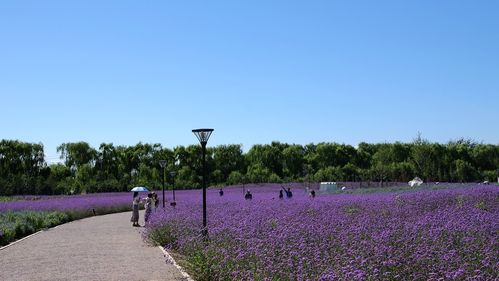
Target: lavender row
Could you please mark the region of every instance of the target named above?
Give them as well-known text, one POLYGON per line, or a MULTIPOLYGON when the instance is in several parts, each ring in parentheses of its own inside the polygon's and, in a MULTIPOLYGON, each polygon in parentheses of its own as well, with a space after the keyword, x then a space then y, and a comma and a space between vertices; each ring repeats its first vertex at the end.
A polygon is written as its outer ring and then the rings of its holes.
POLYGON ((53 226, 70 221, 87 217, 97 215, 127 211, 131 210, 132 193, 108 193, 104 194, 95 194, 72 196, 44 196, 36 200, 30 197, 23 200, 0 202, 0 245, 4 245, 44 228, 53 226))
POLYGON ((47 196, 39 200, 21 200, 6 202, 0 202, 0 212, 13 211, 22 211, 26 210, 33 211, 42 211, 57 210, 61 211, 72 210, 81 210, 102 208, 106 208, 114 206, 129 205, 131 206, 132 197, 132 193, 102 193, 100 194, 95 194, 71 196, 57 196, 51 197, 47 196))

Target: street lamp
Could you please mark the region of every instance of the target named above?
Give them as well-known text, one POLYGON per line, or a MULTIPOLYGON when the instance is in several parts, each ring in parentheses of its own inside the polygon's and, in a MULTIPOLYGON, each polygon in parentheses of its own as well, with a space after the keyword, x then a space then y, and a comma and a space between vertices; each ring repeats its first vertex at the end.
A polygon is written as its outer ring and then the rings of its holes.
POLYGON ((203 199, 203 229, 202 234, 206 237, 208 233, 207 225, 206 206, 206 161, 205 157, 206 153, 206 145, 208 141, 209 138, 214 130, 215 129, 194 129, 192 131, 198 139, 202 147, 202 166, 203 164, 202 173, 202 177, 203 199))
POLYGON ((245 177, 243 176, 241 177, 242 181, 243 192, 243 196, 246 194, 245 189, 245 177))
POLYGON ((175 193, 175 181, 176 171, 172 171, 171 173, 170 171, 170 175, 172 179, 173 198, 173 202, 170 203, 171 206, 176 206, 175 193))
POLYGON ((161 166, 162 170, 162 203, 164 209, 165 207, 165 173, 164 169, 166 165, 167 161, 168 160, 159 160, 159 165, 161 166))

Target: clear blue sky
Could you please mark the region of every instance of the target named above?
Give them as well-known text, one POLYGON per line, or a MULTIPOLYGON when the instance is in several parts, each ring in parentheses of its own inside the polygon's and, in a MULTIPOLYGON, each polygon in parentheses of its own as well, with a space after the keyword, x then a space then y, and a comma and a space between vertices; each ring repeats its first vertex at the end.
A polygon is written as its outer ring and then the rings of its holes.
POLYGON ((419 132, 430 141, 443 142, 462 137, 495 144, 499 143, 499 1, 146 1, 0 1, 0 138, 44 143, 48 161, 57 157, 56 146, 65 142, 86 141, 96 148, 104 141, 119 145, 133 145, 139 142, 160 143, 166 147, 198 143, 190 129, 201 127, 216 128, 208 145, 241 143, 246 151, 255 143, 269 143, 274 140, 291 143, 336 142, 355 145, 360 142, 411 141, 419 132))

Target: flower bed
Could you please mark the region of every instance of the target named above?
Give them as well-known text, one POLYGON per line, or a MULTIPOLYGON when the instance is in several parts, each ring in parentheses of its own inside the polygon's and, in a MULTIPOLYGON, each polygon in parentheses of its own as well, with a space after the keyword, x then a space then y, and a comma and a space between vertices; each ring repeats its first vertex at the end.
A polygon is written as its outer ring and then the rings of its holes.
POLYGON ((497 278, 499 249, 499 189, 495 186, 480 186, 442 190, 428 190, 399 193, 320 195, 313 199, 300 190, 294 189, 294 198, 281 200, 277 198, 279 186, 256 187, 252 186, 253 200, 244 200, 241 188, 227 188, 223 197, 218 196, 217 190, 209 190, 208 195, 208 218, 209 240, 204 240, 201 235, 201 190, 177 192, 177 207, 154 213, 144 237, 153 243, 162 245, 174 253, 196 280, 426 280, 451 279, 493 280, 497 278))
POLYGON ((95 194, 72 196, 45 196, 41 197, 36 200, 20 200, 4 202, 0 202, 0 245, 5 245, 11 242, 40 230, 70 221, 96 215, 100 215, 126 211, 131 211, 131 207, 132 193, 102 193, 100 194, 95 194))

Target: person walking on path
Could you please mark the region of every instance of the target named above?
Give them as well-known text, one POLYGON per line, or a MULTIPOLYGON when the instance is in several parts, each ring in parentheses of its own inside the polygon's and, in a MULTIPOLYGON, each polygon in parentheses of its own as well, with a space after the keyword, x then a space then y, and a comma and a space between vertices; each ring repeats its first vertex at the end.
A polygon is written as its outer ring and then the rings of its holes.
POLYGON ((139 194, 138 192, 134 192, 133 196, 132 209, 132 216, 131 218, 132 226, 136 227, 140 226, 138 222, 139 220, 139 210, 140 200, 139 194))
POLYGON ((144 221, 147 223, 149 220, 150 215, 152 211, 152 203, 153 205, 152 198, 153 197, 152 193, 149 193, 147 198, 145 200, 145 210, 144 221))

